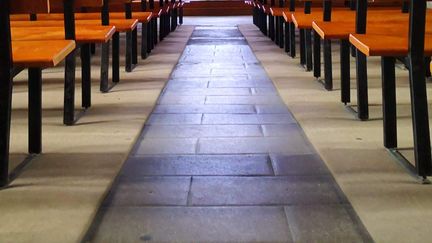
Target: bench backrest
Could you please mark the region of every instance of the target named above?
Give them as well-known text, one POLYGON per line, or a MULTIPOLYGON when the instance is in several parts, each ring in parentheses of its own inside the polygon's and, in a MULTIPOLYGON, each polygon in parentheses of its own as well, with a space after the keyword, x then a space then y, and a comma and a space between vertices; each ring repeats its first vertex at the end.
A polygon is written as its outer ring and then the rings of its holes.
MULTIPOLYGON (((80 9, 84 7, 102 7, 104 2, 104 0, 75 0, 75 1, 74 5, 76 10, 80 9)), ((63 12, 63 1, 65 0, 50 0, 50 9, 54 12, 63 12)))
POLYGON ((14 0, 10 1, 10 13, 15 14, 30 14, 45 13, 49 13, 50 11, 50 0, 30 0, 26 1, 18 0, 14 0))

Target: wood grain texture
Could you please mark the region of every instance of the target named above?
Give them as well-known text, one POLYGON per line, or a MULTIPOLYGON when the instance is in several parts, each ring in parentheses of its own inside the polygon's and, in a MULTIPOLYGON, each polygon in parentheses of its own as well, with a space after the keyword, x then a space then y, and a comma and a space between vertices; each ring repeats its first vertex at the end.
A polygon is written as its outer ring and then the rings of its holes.
POLYGON ((75 42, 68 40, 42 40, 40 41, 12 41, 12 50, 13 60, 14 66, 27 68, 30 67, 40 67, 44 68, 49 67, 53 67, 57 65, 65 59, 65 57, 75 49, 75 42))

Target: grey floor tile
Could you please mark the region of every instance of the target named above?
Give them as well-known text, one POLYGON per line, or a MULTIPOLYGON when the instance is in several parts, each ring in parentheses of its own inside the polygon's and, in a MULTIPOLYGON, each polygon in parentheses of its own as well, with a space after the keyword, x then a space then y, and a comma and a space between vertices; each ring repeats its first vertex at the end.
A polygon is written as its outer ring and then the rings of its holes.
POLYGON ((236 88, 247 87, 245 88, 262 87, 273 87, 273 84, 268 82, 258 82, 250 80, 229 81, 219 80, 211 80, 208 85, 209 87, 216 88, 227 87, 236 88))
POLYGON ((192 178, 191 199, 192 205, 290 205, 337 204, 342 202, 335 188, 334 180, 329 177, 314 177, 310 176, 304 177, 201 177, 197 176, 192 178))
MULTIPOLYGON (((281 137, 294 136, 298 138, 302 137, 302 138, 306 140, 306 139, 302 130, 302 129, 297 123, 291 122, 292 123, 284 124, 266 124, 262 125, 263 131, 265 136, 272 137, 281 137)), ((287 118, 287 122, 289 122, 289 118, 287 118)))
POLYGON ((157 105, 153 112, 154 114, 163 113, 179 114, 184 113, 195 113, 202 114, 200 113, 219 114, 252 114, 256 113, 255 107, 252 105, 157 105))
POLYGON ((269 88, 252 88, 252 93, 255 95, 273 95, 278 96, 278 94, 276 88, 272 87, 267 87, 269 88))
POLYGON ((204 114, 203 120, 203 124, 290 124, 295 123, 294 118, 289 114, 204 114))
POLYGON ((282 113, 282 114, 286 113, 290 113, 287 107, 283 104, 279 105, 257 105, 255 106, 258 114, 275 114, 282 113))
POLYGON ((261 104, 282 104, 282 103, 281 99, 277 96, 271 95, 273 96, 211 96, 207 97, 206 102, 206 104, 250 104, 254 105, 261 104))
POLYGON ((253 137, 264 136, 259 125, 167 125, 151 125, 146 127, 144 134, 146 137, 159 138, 185 138, 226 137, 253 137))
POLYGON ((166 88, 176 89, 177 88, 207 88, 208 86, 209 81, 205 80, 201 81, 192 81, 174 82, 168 82, 168 85, 167 83, 166 88))
POLYGON ((129 178, 139 178, 143 176, 156 175, 164 175, 168 176, 173 175, 272 175, 273 171, 271 165, 270 159, 268 155, 184 155, 180 156, 172 155, 166 156, 148 156, 130 157, 124 166, 124 167, 120 175, 129 178))
POLYGON ((104 206, 116 207, 119 206, 134 206, 157 205, 181 205, 185 206, 187 202, 191 179, 191 177, 143 177, 139 178, 135 177, 131 178, 126 174, 122 174, 122 176, 108 197, 107 201, 104 206))
POLYGON ((92 242, 139 242, 143 241, 154 242, 201 242, 205 243, 216 242, 220 243, 229 242, 249 243, 254 242, 266 242, 271 243, 284 242, 292 242, 289 229, 285 218, 283 208, 279 207, 159 207, 124 207, 122 208, 111 208, 107 211, 99 228, 96 232, 92 242))
POLYGON ((196 151, 197 139, 193 138, 167 138, 161 139, 151 138, 147 138, 141 141, 140 141, 138 146, 134 154, 140 155, 151 154, 194 154, 196 151))
POLYGON ((171 104, 174 105, 182 105, 186 104, 195 105, 204 104, 206 97, 204 96, 190 96, 172 95, 164 95, 166 96, 162 96, 160 100, 159 98, 158 104, 165 105, 171 104))
POLYGON ((152 114, 149 118, 146 124, 155 125, 159 124, 160 125, 168 125, 185 124, 183 125, 190 124, 201 124, 202 116, 202 114, 152 114))
POLYGON ((294 175, 298 176, 305 175, 331 175, 328 169, 324 163, 321 159, 318 154, 293 155, 284 155, 273 154, 271 157, 272 164, 276 175, 294 175))
POLYGON ((179 89, 170 88, 165 91, 164 95, 167 96, 175 95, 190 96, 203 95, 207 96, 218 95, 251 95, 251 90, 248 88, 200 88, 202 89, 196 88, 182 88, 184 89, 179 88, 179 89))
POLYGON ((289 206, 285 208, 289 225, 295 242, 327 242, 331 243, 336 242, 365 242, 365 240, 359 232, 357 222, 354 223, 344 205, 314 205, 312 206, 289 206))
POLYGON ((291 138, 281 137, 275 137, 259 138, 252 137, 248 138, 202 138, 199 140, 198 153, 203 154, 233 154, 237 153, 241 154, 250 153, 250 154, 257 153, 279 153, 287 155, 291 155, 310 154, 314 152, 313 148, 305 141, 301 138, 289 137, 291 138))

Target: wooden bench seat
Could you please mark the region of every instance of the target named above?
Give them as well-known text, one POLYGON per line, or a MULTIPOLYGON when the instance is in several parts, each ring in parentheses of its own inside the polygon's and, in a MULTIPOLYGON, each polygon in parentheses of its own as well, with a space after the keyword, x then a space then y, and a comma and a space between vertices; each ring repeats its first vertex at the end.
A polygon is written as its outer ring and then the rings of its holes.
POLYGON ((270 13, 272 16, 279 17, 283 17, 283 13, 286 9, 287 8, 277 7, 270 7, 270 13))
MULTIPOLYGON (((64 30, 65 31, 63 27, 30 27, 32 28, 24 27, 12 27, 11 32, 12 40, 65 40, 64 30)), ((76 28, 76 39, 77 43, 105 43, 109 41, 112 37, 116 31, 115 27, 106 26, 87 26, 84 28, 76 28)))
POLYGON ((67 55, 71 53, 76 47, 75 42, 70 40, 44 40, 42 41, 12 41, 12 49, 13 65, 17 67, 26 68, 36 67, 47 68, 56 66, 65 59, 67 55))
MULTIPOLYGON (((373 34, 350 34, 349 39, 351 44, 355 46, 356 48, 367 56, 391 56, 389 57, 408 56, 408 34, 407 23, 403 26, 406 28, 401 28, 399 35, 373 34)), ((425 56, 432 56, 432 33, 428 32, 425 37, 425 56)))
MULTIPOLYGON (((110 21, 110 25, 106 26, 102 26, 100 20, 76 20, 75 22, 78 33, 81 28, 86 29, 90 27, 98 28, 101 27, 102 29, 115 28, 116 31, 121 32, 125 32, 130 31, 136 28, 138 24, 138 20, 134 19, 117 21, 115 19, 110 21)), ((39 20, 35 21, 11 21, 11 27, 59 27, 63 26, 63 23, 57 20, 39 20)))

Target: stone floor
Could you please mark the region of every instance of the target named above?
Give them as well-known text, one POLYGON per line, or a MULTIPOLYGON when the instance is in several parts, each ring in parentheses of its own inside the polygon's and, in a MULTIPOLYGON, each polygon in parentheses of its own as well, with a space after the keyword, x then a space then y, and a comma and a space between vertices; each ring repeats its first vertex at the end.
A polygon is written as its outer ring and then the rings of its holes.
POLYGON ((182 56, 144 128, 142 133, 87 234, 85 242, 293 242, 372 242, 370 237, 324 163, 304 135, 301 128, 279 96, 272 82, 236 27, 197 26, 182 56))

